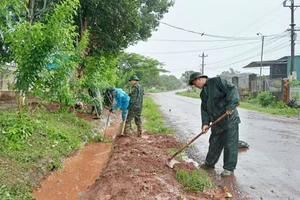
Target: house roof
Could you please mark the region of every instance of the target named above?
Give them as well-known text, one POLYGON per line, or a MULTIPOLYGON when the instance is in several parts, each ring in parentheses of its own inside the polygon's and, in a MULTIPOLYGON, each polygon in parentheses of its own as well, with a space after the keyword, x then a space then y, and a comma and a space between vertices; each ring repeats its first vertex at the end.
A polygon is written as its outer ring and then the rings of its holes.
POLYGON ((260 67, 262 63, 262 66, 269 66, 277 64, 287 64, 287 56, 286 56, 284 57, 283 57, 277 60, 269 60, 261 62, 262 61, 254 61, 243 67, 244 68, 249 68, 260 67))

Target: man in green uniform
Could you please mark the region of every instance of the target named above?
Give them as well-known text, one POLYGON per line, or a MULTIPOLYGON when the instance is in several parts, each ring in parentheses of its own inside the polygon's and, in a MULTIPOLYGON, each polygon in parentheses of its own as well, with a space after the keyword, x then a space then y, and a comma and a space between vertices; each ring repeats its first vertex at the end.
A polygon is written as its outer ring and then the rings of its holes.
POLYGON ((211 134, 209 140, 209 147, 205 162, 205 163, 200 166, 205 169, 214 168, 215 164, 217 163, 223 149, 224 149, 223 167, 224 171, 220 174, 223 176, 229 176, 233 173, 237 164, 238 154, 239 128, 240 118, 236 107, 240 100, 239 97, 238 91, 235 85, 222 79, 219 77, 210 78, 198 72, 196 72, 190 75, 189 85, 193 85, 198 88, 202 89, 200 96, 202 102, 201 105, 202 132, 206 133, 208 130, 209 124, 217 119, 226 112, 228 115, 211 128, 211 134))
POLYGON ((92 87, 88 89, 88 93, 92 101, 91 108, 91 115, 95 110, 96 114, 96 117, 94 118, 99 119, 101 114, 102 114, 102 107, 101 96, 99 91, 97 87, 96 86, 92 86, 92 87))
POLYGON ((130 95, 129 93, 130 99, 128 109, 127 119, 126 120, 124 134, 131 134, 131 122, 133 118, 134 120, 138 130, 137 135, 139 137, 141 137, 142 131, 142 126, 141 115, 143 104, 143 98, 144 92, 142 86, 138 83, 139 79, 136 75, 132 75, 129 79, 131 86, 131 90, 130 95))

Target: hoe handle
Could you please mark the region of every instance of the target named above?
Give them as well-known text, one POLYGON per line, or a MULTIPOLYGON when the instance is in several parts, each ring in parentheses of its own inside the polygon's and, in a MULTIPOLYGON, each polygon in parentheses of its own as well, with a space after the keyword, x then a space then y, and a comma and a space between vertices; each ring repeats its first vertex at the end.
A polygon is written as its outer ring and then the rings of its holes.
MULTIPOLYGON (((180 153, 192 143, 203 134, 205 133, 203 132, 202 132, 195 137, 188 143, 174 154, 169 160, 171 160, 180 153)), ((209 125, 207 130, 208 130, 213 126, 220 121, 226 116, 227 116, 227 113, 224 113, 223 115, 219 117, 219 118, 209 125)), ((236 105, 236 106, 237 107, 239 104, 236 105)))

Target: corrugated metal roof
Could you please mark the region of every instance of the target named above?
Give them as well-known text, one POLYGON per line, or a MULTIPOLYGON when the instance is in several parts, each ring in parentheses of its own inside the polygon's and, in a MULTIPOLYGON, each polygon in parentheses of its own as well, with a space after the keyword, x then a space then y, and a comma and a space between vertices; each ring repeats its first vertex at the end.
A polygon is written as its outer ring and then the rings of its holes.
POLYGON ((261 62, 262 61, 254 61, 243 67, 244 68, 249 68, 260 67, 262 63, 262 65, 263 67, 268 66, 279 64, 287 64, 287 56, 283 57, 277 60, 269 60, 261 62))

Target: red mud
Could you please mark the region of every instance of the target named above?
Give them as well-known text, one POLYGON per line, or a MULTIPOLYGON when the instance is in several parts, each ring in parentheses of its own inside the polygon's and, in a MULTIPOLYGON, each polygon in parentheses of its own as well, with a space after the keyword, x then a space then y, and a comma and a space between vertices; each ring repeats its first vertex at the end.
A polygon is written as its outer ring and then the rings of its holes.
MULTIPOLYGON (((208 190, 202 193, 190 193, 184 190, 183 186, 176 181, 176 170, 180 169, 184 169, 189 171, 196 170, 193 164, 180 161, 180 164, 176 164, 173 169, 168 166, 168 160, 171 156, 166 149, 181 147, 182 144, 178 142, 171 136, 160 134, 153 134, 146 131, 141 138, 130 136, 117 136, 112 143, 96 143, 90 144, 81 149, 78 154, 66 160, 62 169, 53 173, 44 180, 40 189, 32 194, 37 200, 118 200, 139 200, 144 199, 148 200, 155 199, 183 200, 206 199, 225 199, 225 193, 219 188, 208 190)), ((119 127, 120 116, 109 127, 106 132, 107 136, 111 139, 114 137, 119 127)), ((89 121, 93 118, 83 114, 76 115, 89 121)))

